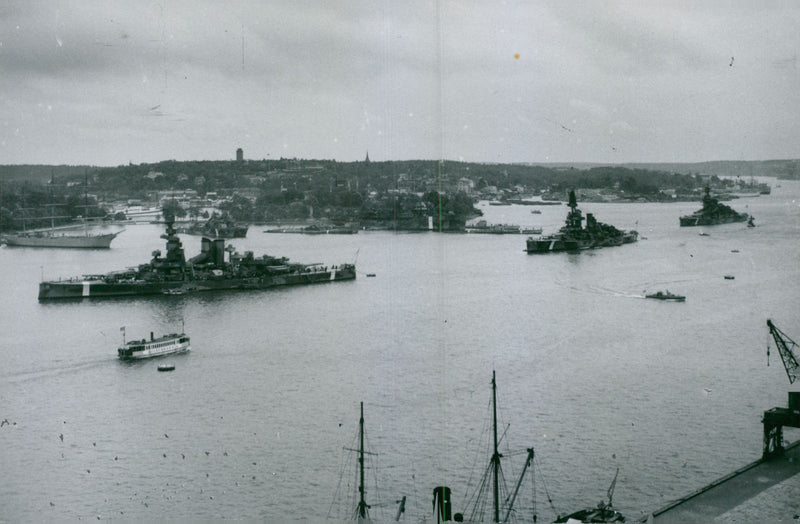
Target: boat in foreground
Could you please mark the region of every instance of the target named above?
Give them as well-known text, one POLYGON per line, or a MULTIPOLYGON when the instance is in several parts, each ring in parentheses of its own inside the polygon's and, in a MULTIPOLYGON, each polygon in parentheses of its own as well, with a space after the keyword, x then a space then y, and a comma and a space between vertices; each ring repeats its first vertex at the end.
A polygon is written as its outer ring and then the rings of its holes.
POLYGON ((213 239, 202 237, 200 254, 187 260, 181 241, 174 228, 174 216, 167 214, 165 218, 166 226, 166 253, 163 257, 160 250, 154 251, 150 262, 128 269, 100 275, 90 275, 62 280, 40 282, 38 297, 40 301, 58 299, 179 294, 218 290, 266 289, 279 286, 296 285, 351 280, 356 278, 355 264, 332 265, 290 263, 286 257, 274 257, 266 255, 256 258, 250 250, 240 255, 221 238, 213 239))
MULTIPOLYGON (((499 452, 499 443, 497 419, 497 389, 494 370, 491 383, 492 389, 491 403, 492 421, 491 444, 493 452, 490 458, 490 462, 478 484, 476 490, 469 498, 470 511, 467 515, 460 513, 452 514, 452 505, 450 497, 451 489, 445 485, 437 486, 433 491, 433 506, 435 522, 439 523, 453 520, 457 522, 483 522, 485 517, 492 522, 508 522, 510 517, 515 514, 515 504, 524 478, 529 469, 532 477, 533 472, 534 448, 528 448, 524 451, 526 459, 520 475, 513 491, 508 490, 505 484, 501 466, 501 459, 504 455, 499 452), (484 500, 491 488, 492 504, 484 500), (485 514, 485 510, 492 510, 490 515, 485 514)), ((533 521, 537 518, 534 508, 533 521)))
POLYGON ((659 291, 655 293, 650 294, 646 294, 645 297, 651 299, 665 300, 674 301, 678 301, 682 302, 685 301, 685 296, 674 294, 668 291, 659 291))
POLYGON ((583 214, 577 207, 575 192, 570 190, 568 206, 570 207, 564 226, 555 234, 538 237, 528 237, 526 244, 526 251, 530 254, 536 254, 553 252, 574 251, 616 246, 636 242, 638 238, 638 232, 633 230, 620 230, 613 226, 599 222, 595 218, 590 212, 586 214, 586 226, 583 228, 583 214))
MULTIPOLYGON (((355 444, 357 447, 345 447, 344 450, 357 453, 356 468, 357 485, 351 484, 350 480, 354 471, 343 462, 339 487, 327 515, 327 519, 336 521, 345 520, 366 524, 374 521, 369 512, 371 507, 386 505, 379 502, 372 501, 372 505, 366 502, 367 488, 367 483, 364 472, 369 468, 367 461, 376 454, 366 451, 365 444, 366 436, 364 418, 364 405, 361 401, 358 431, 355 444), (357 488, 355 493, 349 490, 357 488), (334 513, 340 512, 338 518, 334 513), (346 516, 340 514, 346 511, 346 516), (346 478, 347 482, 341 482, 346 478)), ((404 496, 397 501, 398 509, 394 520, 399 520, 404 513, 406 497, 404 496)), ((350 466, 355 465, 352 461, 348 461, 350 466)))
POLYGON ((596 507, 583 509, 560 518, 556 519, 554 523, 580 524, 581 523, 602 523, 625 522, 626 518, 618 511, 612 508, 612 504, 613 494, 619 470, 618 467, 615 476, 607 493, 608 497, 608 503, 600 502, 596 507))
MULTIPOLYGON (((118 348, 118 357, 123 360, 135 360, 185 352, 190 350, 190 337, 184 333, 174 334, 169 334, 156 338, 151 331, 150 340, 145 339, 129 341, 118 348)), ((159 365, 159 371, 170 371, 175 368, 167 366, 163 369, 159 365)))

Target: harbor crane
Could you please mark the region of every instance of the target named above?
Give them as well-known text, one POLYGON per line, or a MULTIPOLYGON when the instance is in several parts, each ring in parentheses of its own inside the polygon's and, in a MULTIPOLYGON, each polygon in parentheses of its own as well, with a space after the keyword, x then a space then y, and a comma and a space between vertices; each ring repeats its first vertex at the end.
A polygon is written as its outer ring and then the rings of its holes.
MULTIPOLYGON (((782 455, 784 451, 783 440, 783 426, 800 428, 800 392, 789 392, 789 397, 788 408, 775 407, 764 412, 762 421, 764 430, 763 451, 763 458, 768 458, 782 455)), ((793 340, 774 325, 771 320, 767 319, 766 323, 782 359, 790 384, 793 384, 800 374, 800 352, 798 352, 798 346, 793 340)), ((766 353, 769 360, 769 345, 766 353)))
MULTIPOLYGON (((775 326, 769 318, 766 322, 783 362, 790 384, 794 383, 800 373, 800 363, 797 362, 799 358, 795 351, 798 346, 793 340, 775 326)), ((767 349, 767 355, 769 359, 769 346, 767 349)))

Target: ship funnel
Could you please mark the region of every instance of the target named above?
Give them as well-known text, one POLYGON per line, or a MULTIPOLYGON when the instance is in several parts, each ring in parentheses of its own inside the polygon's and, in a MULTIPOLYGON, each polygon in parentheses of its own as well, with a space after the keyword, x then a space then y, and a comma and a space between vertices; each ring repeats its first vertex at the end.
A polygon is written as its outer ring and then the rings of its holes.
POLYGON ((225 245, 225 240, 222 238, 218 238, 213 240, 213 261, 215 265, 220 267, 224 265, 225 245))
POLYGON ((155 333, 151 332, 150 331, 151 341, 154 340, 154 334, 155 333))
POLYGON ((433 489, 433 505, 437 521, 438 522, 442 522, 451 521, 451 506, 450 497, 451 489, 445 486, 440 486, 433 489))

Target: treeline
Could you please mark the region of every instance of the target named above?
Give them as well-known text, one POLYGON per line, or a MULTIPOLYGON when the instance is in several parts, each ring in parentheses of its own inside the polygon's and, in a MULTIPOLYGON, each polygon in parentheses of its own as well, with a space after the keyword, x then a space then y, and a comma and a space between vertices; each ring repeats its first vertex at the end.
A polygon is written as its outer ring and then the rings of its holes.
POLYGON ((276 160, 249 161, 240 163, 228 161, 178 162, 173 161, 98 169, 92 178, 92 190, 111 194, 118 192, 132 198, 150 191, 194 189, 202 196, 209 192, 222 192, 245 188, 255 188, 264 194, 265 201, 279 204, 294 201, 306 192, 313 192, 321 204, 346 205, 360 205, 359 199, 371 192, 381 193, 406 188, 412 191, 439 190, 450 193, 460 179, 470 179, 477 191, 492 186, 500 190, 509 190, 520 187, 532 192, 577 187, 596 188, 617 186, 651 193, 660 189, 692 189, 703 184, 698 174, 684 174, 611 166, 595 167, 587 170, 550 168, 542 166, 517 164, 480 164, 442 161, 349 162, 345 163, 328 160, 306 160, 280 159, 276 160))
MULTIPOLYGON (((194 190, 201 197, 215 195, 224 211, 236 219, 250 222, 308 218, 327 218, 335 222, 403 220, 415 223, 433 215, 446 223, 448 228, 456 228, 470 217, 481 213, 473 207, 471 196, 478 193, 519 197, 545 193, 564 195, 570 189, 615 189, 633 198, 655 199, 665 188, 689 194, 706 183, 707 179, 699 175, 614 166, 600 166, 587 169, 521 164, 490 164, 421 160, 376 162, 341 162, 326 160, 280 158, 242 161, 166 161, 150 164, 132 164, 109 168, 76 167, 62 170, 45 166, 26 166, 38 178, 3 182, 0 198, 0 215, 3 227, 19 226, 19 220, 48 216, 59 205, 63 216, 102 216, 105 212, 84 196, 90 192, 102 202, 134 199, 149 200, 155 191, 194 190), (33 216, 25 216, 26 208, 38 208, 33 216)), ((717 185, 726 183, 713 176, 717 185)), ((191 215, 197 210, 186 210, 191 215)))
POLYGON ((0 194, 0 229, 7 230, 34 229, 71 223, 80 218, 92 220, 106 218, 109 212, 99 204, 96 198, 87 194, 83 186, 65 187, 36 182, 25 182, 21 183, 5 183, 0 194))

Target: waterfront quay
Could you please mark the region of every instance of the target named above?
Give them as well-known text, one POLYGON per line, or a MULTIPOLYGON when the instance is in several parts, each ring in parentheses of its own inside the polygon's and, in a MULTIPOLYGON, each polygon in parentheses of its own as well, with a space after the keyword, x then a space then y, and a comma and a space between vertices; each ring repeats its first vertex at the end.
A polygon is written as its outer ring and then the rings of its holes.
POLYGON ((657 524, 696 522, 797 522, 800 518, 800 440, 787 447, 782 455, 760 459, 715 481, 708 485, 649 514, 642 522, 657 524))

